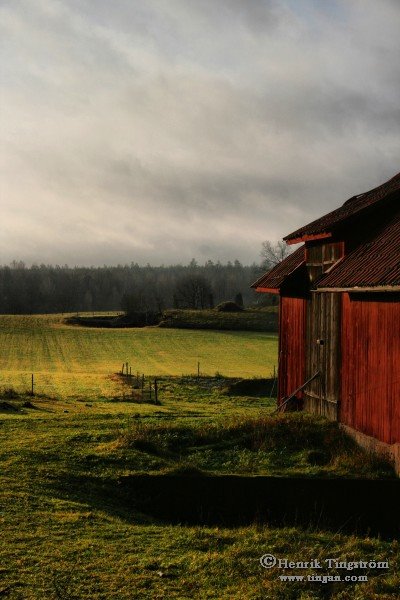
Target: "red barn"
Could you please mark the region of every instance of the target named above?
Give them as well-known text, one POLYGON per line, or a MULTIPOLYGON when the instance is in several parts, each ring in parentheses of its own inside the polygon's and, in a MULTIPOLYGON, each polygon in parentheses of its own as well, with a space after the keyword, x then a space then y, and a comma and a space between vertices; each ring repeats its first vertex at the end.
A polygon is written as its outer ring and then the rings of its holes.
POLYGON ((252 285, 257 291, 280 294, 278 406, 284 407, 287 399, 292 397, 306 410, 338 421, 363 445, 391 453, 400 472, 400 173, 383 185, 349 199, 342 206, 285 237, 287 244, 303 243, 298 249, 252 285))

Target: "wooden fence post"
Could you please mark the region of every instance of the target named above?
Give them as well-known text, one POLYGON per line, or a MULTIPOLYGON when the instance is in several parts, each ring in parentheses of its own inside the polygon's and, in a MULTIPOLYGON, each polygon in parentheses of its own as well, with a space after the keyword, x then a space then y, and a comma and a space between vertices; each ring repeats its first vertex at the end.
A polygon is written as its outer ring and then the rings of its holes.
POLYGON ((124 371, 124 362, 122 365, 121 371, 121 375, 123 375, 124 371))
POLYGON ((158 404, 158 383, 157 378, 155 378, 154 383, 155 402, 155 404, 158 404))
POLYGON ((200 362, 198 362, 197 365, 197 378, 201 377, 200 376, 200 362))
POLYGON ((142 401, 143 399, 144 389, 145 377, 143 373, 142 375, 141 387, 141 391, 142 401))
POLYGON ((32 372, 31 379, 31 396, 34 396, 34 375, 32 372))
POLYGON ((151 402, 152 398, 152 390, 151 379, 149 379, 149 399, 151 402))

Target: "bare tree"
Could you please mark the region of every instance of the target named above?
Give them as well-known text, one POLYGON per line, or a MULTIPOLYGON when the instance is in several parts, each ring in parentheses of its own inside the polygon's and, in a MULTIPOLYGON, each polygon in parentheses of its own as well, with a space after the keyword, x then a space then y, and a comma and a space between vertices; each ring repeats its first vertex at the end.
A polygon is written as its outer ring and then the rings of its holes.
POLYGON ((292 252, 292 248, 282 241, 274 242, 267 240, 262 243, 261 258, 262 256, 262 266, 261 264, 263 270, 269 270, 278 264, 288 256, 292 252))

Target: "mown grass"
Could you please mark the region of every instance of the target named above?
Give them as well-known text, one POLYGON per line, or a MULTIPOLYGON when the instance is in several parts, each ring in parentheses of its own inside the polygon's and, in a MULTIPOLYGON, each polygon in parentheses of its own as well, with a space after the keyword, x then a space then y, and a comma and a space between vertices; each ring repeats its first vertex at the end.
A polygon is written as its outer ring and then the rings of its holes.
POLYGON ((122 363, 128 361, 134 373, 138 371, 147 375, 178 375, 196 373, 199 361, 202 374, 213 375, 217 372, 230 377, 268 376, 277 362, 277 338, 275 334, 248 332, 200 331, 148 328, 115 330, 70 326, 63 323, 64 315, 18 316, 0 316, 0 384, 1 388, 12 387, 20 392, 31 387, 31 373, 35 373, 35 385, 38 392, 64 399, 70 397, 93 400, 117 395, 121 391, 117 381, 109 376, 121 369, 122 363))
MULTIPOLYGON (((263 397, 227 396, 221 393, 223 380, 164 379, 160 383, 160 406, 127 402, 97 402, 93 404, 33 397, 34 409, 21 409, 18 413, 7 411, 0 414, 1 445, 0 450, 0 517, 2 534, 0 538, 0 594, 10 600, 74 600, 183 599, 190 598, 232 600, 269 598, 273 600, 312 599, 397 599, 400 581, 398 542, 311 529, 256 526, 231 528, 171 525, 134 510, 117 483, 121 477, 139 472, 160 473, 191 464, 208 472, 288 474, 302 471, 308 475, 358 472, 359 476, 379 473, 370 465, 362 472, 362 463, 367 461, 367 455, 354 454, 352 463, 338 465, 342 458, 355 452, 350 443, 331 423, 304 415, 291 415, 278 418, 264 415, 273 411, 273 401, 263 397), (370 580, 366 583, 283 583, 277 579, 284 571, 262 569, 258 558, 266 552, 293 561, 332 558, 355 560, 390 560, 390 571, 367 570, 370 580), (326 465, 309 464, 307 457, 311 451, 327 451, 331 459, 326 465), (260 461, 247 462, 248 454, 259 457, 260 461)), ((8 398, 9 402, 20 408, 23 398, 8 398)))

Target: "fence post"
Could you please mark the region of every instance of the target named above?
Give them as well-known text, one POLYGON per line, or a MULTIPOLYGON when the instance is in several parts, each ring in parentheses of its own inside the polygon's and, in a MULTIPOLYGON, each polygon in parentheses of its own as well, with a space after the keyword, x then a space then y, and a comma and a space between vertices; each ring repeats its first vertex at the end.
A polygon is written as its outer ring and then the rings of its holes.
POLYGON ((128 362, 126 362, 126 377, 128 377, 128 362))
POLYGON ((149 379, 149 399, 151 403, 152 397, 152 390, 151 379, 149 379))
POLYGON ((32 372, 31 379, 31 396, 34 396, 34 375, 32 372))
POLYGON ((145 377, 143 373, 142 375, 141 387, 141 391, 142 401, 143 399, 144 389, 145 377))
POLYGON ((155 378, 154 383, 155 402, 155 404, 158 404, 158 383, 157 378, 155 378))
POLYGON ((123 375, 124 371, 124 362, 122 365, 121 371, 121 375, 123 375))
POLYGON ((197 365, 197 378, 201 377, 200 376, 200 362, 198 362, 197 365))

